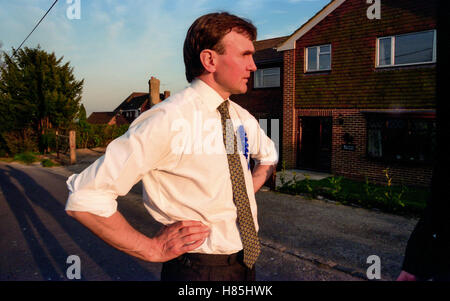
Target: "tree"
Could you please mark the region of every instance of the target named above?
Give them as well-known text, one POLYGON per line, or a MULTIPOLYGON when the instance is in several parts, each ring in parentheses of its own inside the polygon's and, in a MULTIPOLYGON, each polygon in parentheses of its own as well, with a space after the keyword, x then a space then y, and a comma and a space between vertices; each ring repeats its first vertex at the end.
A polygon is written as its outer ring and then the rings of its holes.
POLYGON ((39 47, 21 49, 11 56, 3 51, 4 63, 0 68, 0 134, 9 131, 22 131, 31 128, 39 138, 41 152, 47 147, 42 144, 42 137, 48 128, 69 128, 79 112, 83 84, 85 80, 77 81, 68 62, 62 65, 63 57, 57 59, 54 53, 48 53, 39 47))
MULTIPOLYGON (((0 56, 0 67, 4 66, 3 65, 3 62, 1 54, 0 56)), ((0 52, 3 46, 3 42, 1 40, 0 43, 0 52)))
POLYGON ((85 108, 83 104, 81 104, 79 112, 78 124, 77 133, 77 147, 87 148, 89 139, 92 133, 92 129, 91 125, 87 121, 85 108))

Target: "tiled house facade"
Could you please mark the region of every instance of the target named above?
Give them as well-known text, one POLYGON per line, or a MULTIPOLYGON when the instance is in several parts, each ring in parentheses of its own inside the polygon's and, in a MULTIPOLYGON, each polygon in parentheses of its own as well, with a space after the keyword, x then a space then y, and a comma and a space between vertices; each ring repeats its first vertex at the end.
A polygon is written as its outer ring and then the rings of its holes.
POLYGON ((283 53, 283 128, 282 155, 287 167, 328 171, 339 175, 362 180, 366 177, 373 181, 386 183, 384 170, 388 168, 394 183, 426 186, 430 185, 435 140, 436 78, 436 27, 437 1, 405 0, 380 0, 380 19, 369 19, 367 12, 370 4, 359 0, 336 0, 331 2, 281 44, 277 49, 283 53))

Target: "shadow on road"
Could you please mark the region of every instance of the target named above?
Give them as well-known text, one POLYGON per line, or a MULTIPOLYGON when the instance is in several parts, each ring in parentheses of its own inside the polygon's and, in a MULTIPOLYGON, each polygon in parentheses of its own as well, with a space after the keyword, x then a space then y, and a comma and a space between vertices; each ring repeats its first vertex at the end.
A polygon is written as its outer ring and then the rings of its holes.
MULTIPOLYGON (((61 238, 70 241, 69 237, 76 243, 81 250, 100 267, 106 275, 101 279, 89 279, 84 277, 82 268, 82 280, 158 280, 159 276, 145 268, 135 259, 109 246, 76 221, 66 215, 64 208, 65 200, 58 200, 46 189, 24 172, 7 164, 4 168, 0 168, 0 187, 7 202, 19 225, 34 260, 44 280, 66 280, 66 270, 68 266, 66 262, 68 256, 77 254, 69 254, 60 242, 61 238), (46 211, 61 227, 57 227, 52 220, 45 217, 36 206, 46 211), (61 229, 66 233, 56 233, 56 229, 61 229)), ((65 196, 67 196, 65 177, 52 174, 52 190, 66 190, 65 196)), ((14 280, 21 280, 20 277, 14 276, 14 280)))

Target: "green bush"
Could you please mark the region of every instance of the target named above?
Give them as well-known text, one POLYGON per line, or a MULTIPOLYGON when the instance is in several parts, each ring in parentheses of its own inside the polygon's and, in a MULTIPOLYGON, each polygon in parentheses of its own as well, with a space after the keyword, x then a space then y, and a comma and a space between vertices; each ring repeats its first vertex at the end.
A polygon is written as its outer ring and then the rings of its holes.
POLYGON ((45 167, 52 167, 58 165, 56 164, 51 160, 49 159, 45 159, 41 161, 42 166, 45 167))
POLYGON ((105 147, 113 140, 122 135, 127 131, 129 126, 128 124, 119 126, 115 125, 111 125, 93 124, 84 123, 78 125, 76 129, 76 140, 77 148, 84 148, 105 147))
POLYGON ((53 129, 47 129, 45 133, 41 136, 41 142, 44 149, 45 149, 49 148, 53 150, 56 149, 56 131, 53 129))
POLYGON ((34 152, 38 151, 38 138, 34 132, 34 131, 28 128, 29 129, 25 129, 18 131, 14 131, 6 132, 2 133, 2 137, 5 142, 7 148, 6 152, 12 155, 18 154, 26 152, 34 152))
POLYGON ((392 186, 392 179, 389 174, 389 170, 387 168, 384 172, 387 180, 386 186, 372 183, 367 179, 363 183, 345 178, 332 176, 321 180, 311 180, 307 174, 304 180, 298 180, 295 178, 289 181, 285 181, 285 170, 281 170, 281 186, 277 187, 278 192, 293 194, 303 194, 307 196, 316 197, 319 195, 343 204, 351 205, 357 205, 364 208, 375 208, 385 212, 418 216, 421 214, 430 195, 429 189, 418 187, 407 187, 403 185, 392 186))
POLYGON ((331 194, 334 196, 336 196, 341 192, 342 188, 341 182, 343 178, 343 177, 337 177, 331 176, 333 177, 327 178, 330 184, 331 188, 331 194))
POLYGON ((33 152, 25 152, 24 153, 16 154, 14 157, 14 161, 17 161, 22 162, 28 164, 38 161, 38 159, 33 152))

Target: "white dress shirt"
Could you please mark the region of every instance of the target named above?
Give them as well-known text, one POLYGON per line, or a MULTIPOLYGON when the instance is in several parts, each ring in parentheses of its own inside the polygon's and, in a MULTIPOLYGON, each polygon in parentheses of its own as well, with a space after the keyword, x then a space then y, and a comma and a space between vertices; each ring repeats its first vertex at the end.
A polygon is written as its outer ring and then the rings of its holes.
MULTIPOLYGON (((184 220, 198 220, 210 228, 210 235, 200 247, 190 252, 213 254, 230 254, 240 251, 242 247, 237 221, 237 212, 233 199, 229 168, 224 143, 220 115, 216 108, 224 101, 215 90, 199 79, 195 79, 190 86, 141 114, 130 126, 126 133, 109 144, 104 155, 79 174, 71 175, 67 181, 69 195, 65 210, 86 211, 104 217, 110 217, 117 209, 116 197, 126 195, 137 182, 142 180, 144 205, 153 218, 165 225, 184 220)), ((242 134, 242 126, 247 136, 250 156, 258 163, 264 165, 277 164, 278 156, 273 141, 268 138, 254 117, 247 111, 230 100, 229 109, 236 135, 242 134)), ((249 199, 256 230, 258 231, 257 210, 252 178, 248 160, 243 153, 244 148, 240 148, 240 155, 249 199)), ((238 146, 242 142, 238 138, 238 146)))

